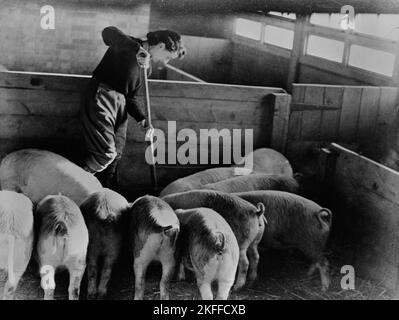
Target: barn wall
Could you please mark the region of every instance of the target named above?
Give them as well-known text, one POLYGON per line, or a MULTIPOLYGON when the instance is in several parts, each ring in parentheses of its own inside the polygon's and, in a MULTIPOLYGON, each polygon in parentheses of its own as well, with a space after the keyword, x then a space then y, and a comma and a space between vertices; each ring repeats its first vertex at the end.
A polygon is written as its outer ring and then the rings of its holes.
POLYGON ((43 30, 40 26, 40 7, 49 3, 45 1, 15 0, 3 0, 0 4, 0 19, 1 23, 0 38, 0 62, 9 70, 44 72, 52 72, 74 74, 91 74, 107 49, 101 38, 101 32, 104 27, 111 25, 116 25, 124 31, 134 36, 143 36, 149 31, 150 5, 144 5, 121 7, 100 6, 83 4, 77 2, 71 3, 67 1, 54 3, 55 13, 55 30, 43 30))
MULTIPOLYGON (((59 1, 53 4, 55 11, 55 30, 42 30, 40 26, 40 7, 49 3, 42 1, 14 0, 4 0, 0 5, 0 18, 2 25, 0 32, 0 65, 4 65, 9 70, 74 74, 91 74, 101 59, 107 48, 104 44, 101 35, 103 28, 110 25, 115 25, 125 32, 134 36, 142 37, 150 30, 154 30, 158 28, 170 28, 188 35, 183 37, 189 53, 182 61, 176 61, 172 64, 209 82, 229 83, 231 60, 231 42, 220 37, 228 33, 228 18, 217 17, 206 19, 202 16, 176 16, 160 15, 152 12, 149 4, 123 6, 119 4, 111 6, 89 4, 77 2, 71 3, 59 1), (197 26, 189 23, 197 20, 197 26), (222 30, 225 25, 225 32, 220 33, 216 32, 222 30), (207 28, 214 31, 205 32, 207 28), (204 25, 203 21, 209 22, 204 25)), ((153 77, 158 78, 155 71, 153 77)))
POLYGON ((351 77, 345 76, 338 73, 334 73, 330 71, 324 70, 317 65, 311 65, 299 64, 299 74, 298 83, 315 83, 337 85, 349 85, 358 86, 362 85, 367 86, 376 84, 379 85, 383 85, 385 81, 377 81, 367 77, 361 78, 355 76, 351 77))
POLYGON ((379 144, 386 136, 386 132, 394 119, 393 115, 399 107, 399 88, 389 87, 319 85, 307 84, 294 84, 288 121, 286 153, 292 159, 299 159, 315 145, 322 145, 328 142, 336 142, 355 145, 359 148, 369 153, 373 150, 375 156, 381 151, 379 144))
POLYGON ((226 39, 231 37, 233 33, 234 21, 234 16, 226 14, 198 13, 183 13, 167 11, 163 11, 155 6, 151 6, 150 28, 151 30, 160 29, 171 29, 186 35, 199 37, 218 38, 226 39))
MULTIPOLYGON (((81 149, 81 136, 78 115, 83 90, 88 83, 89 77, 75 76, 5 72, 0 74, 0 156, 10 151, 25 147, 35 147, 48 149, 66 156, 77 162, 81 149)), ((192 129, 199 137, 200 129, 227 129, 231 136, 233 129, 241 129, 241 145, 244 141, 245 129, 253 129, 254 148, 270 145, 274 106, 265 97, 272 93, 284 93, 281 89, 273 88, 205 84, 190 82, 177 82, 150 80, 149 86, 154 127, 172 135, 184 128, 192 129), (168 130, 168 120, 175 120, 177 124, 176 132, 168 130)), ((121 183, 125 191, 140 187, 150 187, 150 169, 143 156, 147 146, 144 137, 144 131, 131 119, 128 128, 128 139, 124 155, 121 162, 121 183)), ((209 157, 208 146, 197 141, 189 140, 188 145, 197 147, 197 164, 183 165, 169 163, 158 167, 159 185, 164 185, 177 178, 217 164, 211 164, 209 157), (205 163, 201 163, 201 150, 205 152, 205 163)), ((216 148, 220 159, 225 149, 220 145, 216 148)), ((184 143, 177 141, 177 149, 184 143)))
POLYGON ((183 36, 183 40, 187 49, 187 54, 184 59, 171 61, 170 64, 184 71, 202 79, 207 82, 218 83, 230 83, 231 71, 231 59, 232 45, 231 41, 224 39, 202 37, 190 36, 183 36))
POLYGON ((280 52, 277 50, 272 50, 265 45, 252 43, 243 39, 235 38, 233 42, 233 53, 231 71, 231 78, 230 82, 236 84, 272 86, 276 86, 286 88, 287 78, 289 63, 289 57, 288 53, 280 52))

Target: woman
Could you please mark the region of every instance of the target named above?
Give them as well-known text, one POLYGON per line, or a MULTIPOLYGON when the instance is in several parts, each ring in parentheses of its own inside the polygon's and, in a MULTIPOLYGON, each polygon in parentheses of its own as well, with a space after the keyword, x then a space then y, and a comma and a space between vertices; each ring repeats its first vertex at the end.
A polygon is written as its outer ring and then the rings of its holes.
POLYGON ((122 155, 126 139, 128 113, 144 128, 149 128, 144 113, 137 98, 137 94, 144 82, 144 76, 141 68, 149 69, 151 60, 154 63, 165 64, 172 59, 181 58, 185 55, 185 49, 181 41, 181 37, 178 33, 168 30, 161 30, 148 33, 145 40, 138 39, 127 35, 115 27, 108 27, 103 30, 102 35, 105 44, 109 47, 101 61, 93 73, 85 103, 81 111, 81 120, 83 127, 85 153, 83 167, 86 171, 96 174, 105 187, 113 186, 116 182, 116 166, 122 155))

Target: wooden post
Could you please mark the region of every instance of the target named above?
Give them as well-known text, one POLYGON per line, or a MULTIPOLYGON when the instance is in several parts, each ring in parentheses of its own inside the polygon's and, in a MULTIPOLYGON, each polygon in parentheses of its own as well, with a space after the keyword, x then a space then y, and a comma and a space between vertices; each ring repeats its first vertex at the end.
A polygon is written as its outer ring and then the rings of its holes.
POLYGON ((274 106, 273 125, 272 131, 271 146, 272 148, 284 154, 285 154, 287 145, 289 120, 290 115, 291 95, 281 93, 277 93, 272 95, 273 97, 272 101, 274 106))
POLYGON ((286 87, 287 85, 287 91, 291 93, 292 91, 292 84, 297 81, 298 75, 298 71, 299 61, 300 57, 304 54, 304 50, 306 41, 305 27, 309 20, 310 20, 310 16, 306 15, 298 15, 295 23, 293 44, 293 48, 292 48, 290 60, 286 87))

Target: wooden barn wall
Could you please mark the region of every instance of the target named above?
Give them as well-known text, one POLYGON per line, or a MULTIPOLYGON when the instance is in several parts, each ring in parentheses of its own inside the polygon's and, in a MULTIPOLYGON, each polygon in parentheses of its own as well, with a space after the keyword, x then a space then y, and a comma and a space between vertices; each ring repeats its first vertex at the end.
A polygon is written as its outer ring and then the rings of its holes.
POLYGON ((235 38, 232 54, 231 76, 230 83, 250 85, 275 86, 283 88, 286 88, 289 63, 289 56, 268 50, 266 46, 247 40, 235 38))
POLYGON ((301 159, 314 145, 322 145, 328 142, 337 142, 365 147, 372 146, 377 137, 384 136, 393 119, 393 115, 399 106, 399 88, 393 87, 347 86, 342 86, 307 84, 294 84, 289 118, 286 151, 288 156, 292 159, 301 159))
POLYGON ((333 143, 329 148, 329 152, 321 157, 320 168, 325 171, 323 182, 325 190, 328 190, 328 198, 330 202, 330 206, 333 210, 333 232, 335 243, 343 248, 341 260, 343 264, 354 266, 356 276, 369 278, 385 286, 399 297, 399 193, 399 173, 356 153, 333 143))
MULTIPOLYGON (((89 81, 89 77, 60 75, 1 72, 0 80, 0 156, 17 149, 29 147, 45 148, 66 156, 76 162, 80 155, 82 144, 78 115, 83 91, 89 81)), ((242 129, 241 144, 244 140, 244 129, 253 129, 254 148, 269 145, 273 120, 273 105, 265 97, 273 93, 283 93, 283 90, 276 88, 250 87, 188 82, 177 82, 150 80, 149 87, 154 127, 162 129, 167 133, 168 120, 176 120, 178 131, 183 128, 191 128, 198 134, 200 129, 230 129, 242 129)), ((144 141, 144 131, 130 118, 128 129, 126 148, 121 163, 121 170, 120 174, 122 187, 126 190, 141 187, 150 187, 150 170, 144 159, 144 153, 147 145, 144 141)), ((164 185, 177 178, 211 166, 212 164, 187 165, 183 166, 170 164, 158 167, 159 185, 164 185)), ((200 150, 207 146, 194 143, 198 151, 197 159, 199 164, 200 150)), ((219 157, 223 154, 223 149, 219 145, 219 157)), ((177 148, 183 143, 178 141, 177 148)))
POLYGON ((299 64, 299 69, 298 83, 314 83, 336 85, 341 85, 366 86, 373 85, 373 81, 366 78, 356 79, 356 77, 347 77, 341 74, 335 74, 330 71, 325 70, 317 65, 311 65, 299 64))
POLYGON ((207 82, 218 83, 230 83, 231 71, 231 57, 232 45, 231 41, 224 39, 211 38, 191 36, 182 36, 183 40, 187 49, 187 54, 184 59, 171 61, 170 64, 184 71, 202 79, 207 82))

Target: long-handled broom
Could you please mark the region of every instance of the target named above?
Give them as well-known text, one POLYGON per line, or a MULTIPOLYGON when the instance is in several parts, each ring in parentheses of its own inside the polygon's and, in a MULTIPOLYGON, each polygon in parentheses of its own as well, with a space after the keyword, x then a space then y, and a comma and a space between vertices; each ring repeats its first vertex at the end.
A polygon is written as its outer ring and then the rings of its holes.
POLYGON ((144 76, 144 84, 145 84, 144 88, 145 92, 145 100, 147 111, 147 118, 149 130, 147 130, 146 137, 146 141, 149 141, 151 150, 151 161, 150 166, 151 182, 153 193, 157 195, 158 191, 157 174, 156 169, 154 152, 153 135, 152 125, 151 112, 150 100, 149 96, 148 81, 147 72, 147 68, 143 68, 144 76))

